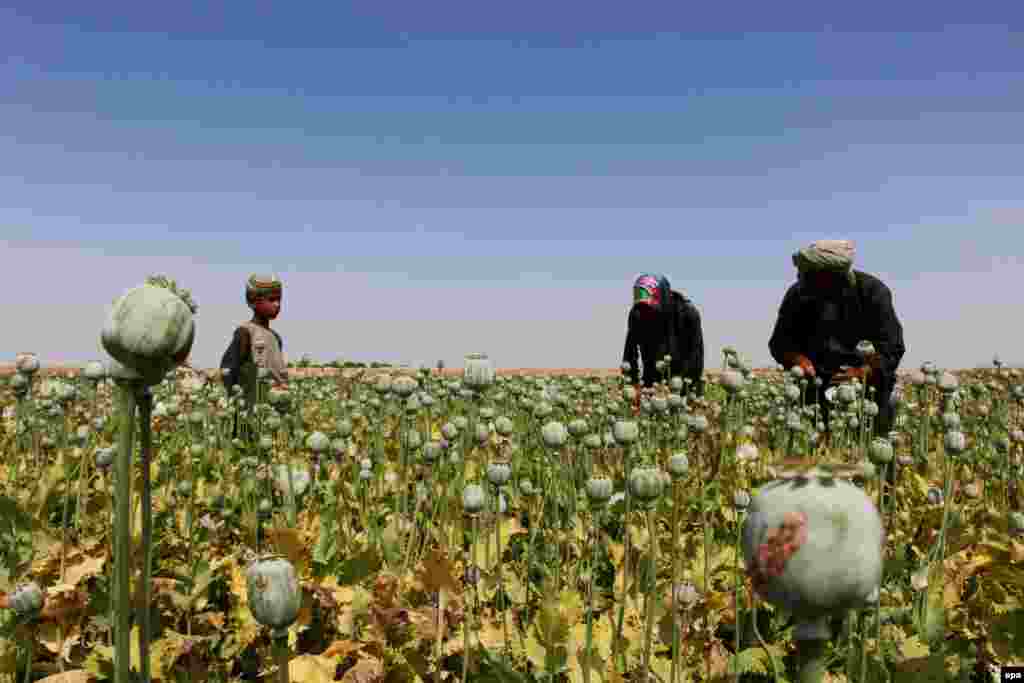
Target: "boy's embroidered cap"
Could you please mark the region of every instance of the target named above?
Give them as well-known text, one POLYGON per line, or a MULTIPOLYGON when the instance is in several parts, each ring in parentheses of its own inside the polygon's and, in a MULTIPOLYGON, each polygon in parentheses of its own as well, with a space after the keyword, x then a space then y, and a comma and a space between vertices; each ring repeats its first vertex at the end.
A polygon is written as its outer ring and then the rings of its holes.
POLYGON ((247 300, 282 292, 283 287, 282 282, 276 275, 268 274, 253 274, 248 279, 246 285, 246 296, 247 300))

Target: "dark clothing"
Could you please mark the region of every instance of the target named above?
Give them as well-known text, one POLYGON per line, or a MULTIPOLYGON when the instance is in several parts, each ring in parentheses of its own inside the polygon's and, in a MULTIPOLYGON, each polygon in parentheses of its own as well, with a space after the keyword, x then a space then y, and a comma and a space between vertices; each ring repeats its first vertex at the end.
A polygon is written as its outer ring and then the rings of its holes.
POLYGON ((699 396, 703 395, 704 345, 700 314, 694 304, 676 291, 671 291, 668 305, 646 317, 641 315, 637 307, 648 305, 642 303, 634 304, 629 313, 623 362, 629 363, 631 383, 637 384, 640 377, 638 363, 639 358, 643 358, 643 384, 650 387, 659 380, 655 364, 667 355, 672 357, 670 377, 678 376, 691 381, 690 391, 699 396))
POLYGON ((881 280, 867 273, 854 270, 855 284, 847 284, 834 295, 822 295, 800 281, 790 287, 783 299, 769 346, 771 354, 778 363, 786 365, 786 355, 790 353, 802 354, 812 361, 822 385, 816 393, 812 384, 808 390, 808 399, 813 400, 816 394, 827 426, 828 408, 823 392, 842 365, 857 367, 864 365, 864 359, 856 349, 857 343, 863 340, 871 341, 880 357, 880 370, 872 370, 868 384, 875 389, 873 398, 880 410, 875 422, 875 434, 886 436, 891 429, 894 412, 890 399, 896 380, 896 371, 905 352, 903 330, 894 310, 891 291, 881 280))
MULTIPOLYGON (((244 369, 252 364, 252 352, 251 335, 248 329, 244 325, 236 328, 231 343, 223 355, 220 368, 230 371, 222 378, 229 397, 232 396, 233 387, 243 382, 244 369)), ((236 410, 233 429, 232 438, 239 438, 239 416, 236 410)), ((270 330, 276 338, 280 347, 283 351, 283 342, 280 335, 274 330, 270 330)), ((249 437, 255 436, 250 432, 249 437)))
MULTIPOLYGON (((231 343, 222 357, 220 367, 230 371, 223 379, 225 388, 230 394, 233 386, 239 383, 241 378, 241 369, 244 364, 252 360, 251 355, 251 344, 249 331, 243 326, 239 326, 235 331, 231 343)), ((277 339, 283 352, 283 342, 281 336, 275 330, 271 330, 277 339)))

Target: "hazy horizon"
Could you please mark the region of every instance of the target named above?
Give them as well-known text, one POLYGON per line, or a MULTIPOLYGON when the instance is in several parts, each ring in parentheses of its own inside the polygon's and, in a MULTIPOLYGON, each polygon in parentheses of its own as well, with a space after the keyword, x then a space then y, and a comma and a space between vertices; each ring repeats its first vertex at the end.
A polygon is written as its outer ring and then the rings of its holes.
POLYGON ((8 294, 0 364, 33 350, 45 364, 105 359, 98 336, 110 302, 151 274, 166 273, 191 290, 200 308, 192 364, 215 368, 237 324, 250 317, 242 293, 249 272, 277 271, 285 282, 283 311, 275 324, 289 357, 459 365, 465 352, 486 351, 498 367, 615 368, 621 360, 632 279, 640 271, 662 272, 701 309, 708 369, 721 366, 721 347, 731 345, 758 367, 774 365, 766 347, 782 295, 795 278, 790 253, 814 239, 837 237, 857 242, 857 268, 879 276, 892 290, 908 348, 903 369, 929 360, 951 369, 1024 360, 1018 286, 1024 282, 1024 44, 1020 39, 1024 8, 1016 5, 870 4, 828 9, 811 3, 735 8, 520 3, 493 7, 455 0, 443 5, 338 3, 290 12, 238 3, 144 6, 117 1, 97 6, 18 4, 0 9, 0 33, 8 59, 0 63, 0 282, 8 294))

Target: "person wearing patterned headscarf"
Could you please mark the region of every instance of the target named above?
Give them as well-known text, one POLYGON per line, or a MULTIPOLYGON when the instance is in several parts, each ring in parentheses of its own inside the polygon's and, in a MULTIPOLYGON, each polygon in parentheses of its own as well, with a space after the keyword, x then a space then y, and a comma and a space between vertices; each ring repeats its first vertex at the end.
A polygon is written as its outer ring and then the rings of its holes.
POLYGON ((641 378, 638 362, 642 359, 643 370, 642 379, 645 386, 650 387, 660 379, 667 380, 671 377, 680 377, 689 384, 689 392, 703 395, 704 345, 700 313, 692 302, 682 294, 671 289, 668 279, 663 275, 644 273, 635 278, 633 289, 633 303, 627 318, 627 331, 623 359, 630 366, 629 373, 632 384, 638 385, 641 378), (671 361, 663 376, 659 377, 656 364, 670 355, 671 361))
MULTIPOLYGON (((260 369, 266 369, 273 385, 286 388, 288 377, 287 362, 283 352, 283 341, 278 332, 269 328, 271 321, 277 318, 280 312, 283 286, 279 278, 272 275, 254 275, 246 281, 245 298, 253 313, 251 320, 236 327, 232 340, 221 361, 224 384, 230 396, 235 385, 241 386, 247 410, 255 405, 258 399, 258 375, 260 369)), ((238 421, 236 416, 234 436, 238 436, 238 421)))
POLYGON ((887 436, 892 427, 894 412, 890 399, 895 384, 897 368, 905 352, 902 326, 894 310, 892 292, 878 277, 853 269, 855 250, 853 242, 842 240, 817 241, 796 252, 792 258, 799 277, 784 296, 769 344, 771 356, 786 368, 800 366, 808 380, 808 402, 819 402, 827 429, 829 406, 823 394, 828 386, 856 379, 874 392, 872 398, 880 410, 874 422, 876 435, 887 436), (874 350, 857 347, 863 341, 870 342, 874 350))

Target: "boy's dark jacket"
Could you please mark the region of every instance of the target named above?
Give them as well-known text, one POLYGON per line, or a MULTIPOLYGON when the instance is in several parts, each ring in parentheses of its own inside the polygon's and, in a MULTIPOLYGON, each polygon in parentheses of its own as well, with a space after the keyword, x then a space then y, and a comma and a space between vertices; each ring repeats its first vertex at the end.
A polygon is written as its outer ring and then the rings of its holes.
POLYGON ((698 395, 703 395, 704 345, 700 314, 694 304, 677 291, 670 290, 670 304, 647 321, 639 315, 638 306, 647 304, 634 304, 629 313, 623 361, 630 364, 630 378, 633 385, 639 382, 639 358, 643 358, 643 385, 650 386, 659 380, 655 363, 666 355, 672 355, 670 377, 678 376, 691 381, 690 390, 698 395))

